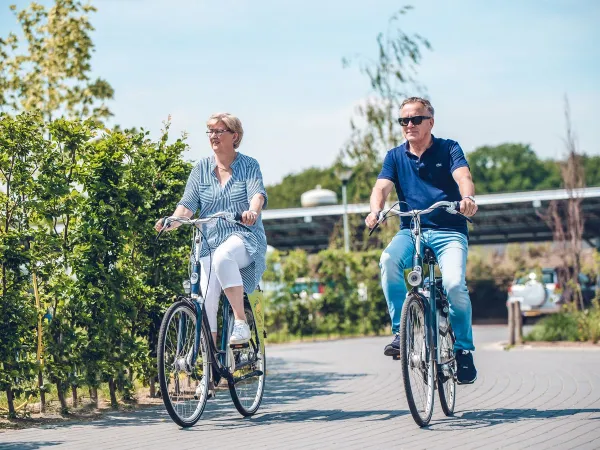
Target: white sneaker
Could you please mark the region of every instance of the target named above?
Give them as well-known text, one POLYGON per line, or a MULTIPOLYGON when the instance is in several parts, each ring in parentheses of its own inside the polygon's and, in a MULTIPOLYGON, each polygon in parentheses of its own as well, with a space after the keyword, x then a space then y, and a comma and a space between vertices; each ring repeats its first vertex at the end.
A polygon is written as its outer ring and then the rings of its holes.
POLYGON ((233 330, 229 342, 231 344, 243 344, 249 341, 251 336, 249 326, 245 321, 241 320, 235 320, 233 330))

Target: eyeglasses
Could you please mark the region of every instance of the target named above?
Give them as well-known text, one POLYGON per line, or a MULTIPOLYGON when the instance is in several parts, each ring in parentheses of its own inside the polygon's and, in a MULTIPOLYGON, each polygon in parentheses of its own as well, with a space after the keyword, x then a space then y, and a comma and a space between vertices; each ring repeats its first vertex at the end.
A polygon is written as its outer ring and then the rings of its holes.
POLYGON ((214 134, 218 137, 220 137, 223 133, 232 131, 225 129, 210 129, 206 131, 206 135, 210 137, 210 136, 214 134))
POLYGON ((413 116, 415 117, 398 118, 398 121, 400 125, 404 127, 408 126, 409 122, 412 122, 414 126, 415 125, 419 125, 421 124, 423 120, 433 118, 430 116, 413 116))

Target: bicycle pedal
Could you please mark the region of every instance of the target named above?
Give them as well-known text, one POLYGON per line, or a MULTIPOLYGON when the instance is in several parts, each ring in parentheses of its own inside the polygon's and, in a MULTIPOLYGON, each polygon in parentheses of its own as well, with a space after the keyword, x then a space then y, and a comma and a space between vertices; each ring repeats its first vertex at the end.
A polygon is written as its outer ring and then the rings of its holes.
POLYGON ((401 359, 400 355, 394 355, 392 356, 393 360, 399 360, 401 359))
POLYGON ((246 343, 236 344, 230 344, 230 348, 235 350, 238 349, 248 348, 249 347, 249 343, 247 341, 246 343))

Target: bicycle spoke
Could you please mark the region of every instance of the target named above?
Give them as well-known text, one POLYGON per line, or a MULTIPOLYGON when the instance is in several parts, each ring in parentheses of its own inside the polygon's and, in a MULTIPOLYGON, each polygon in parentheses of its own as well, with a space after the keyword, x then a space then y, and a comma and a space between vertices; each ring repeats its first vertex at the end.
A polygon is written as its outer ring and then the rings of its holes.
POLYGON ((454 355, 454 343, 452 330, 450 329, 443 335, 440 334, 440 353, 441 367, 438 375, 438 387, 441 405, 444 412, 447 416, 452 415, 454 410, 456 391, 456 383, 454 377, 456 370, 456 363, 454 355))
POLYGON ((425 425, 429 422, 433 408, 434 378, 433 369, 434 361, 428 358, 426 342, 427 331, 422 303, 415 296, 407 299, 402 312, 401 343, 402 367, 405 390, 411 413, 416 422, 421 426, 425 425))
POLYGON ((244 415, 252 415, 259 407, 262 397, 264 387, 265 365, 264 355, 261 350, 259 338, 253 314, 251 309, 248 306, 245 311, 248 324, 250 328, 251 336, 248 347, 233 351, 236 369, 233 374, 234 378, 234 383, 230 387, 233 400, 239 412, 244 415))
POLYGON ((419 311, 415 308, 410 308, 411 325, 409 328, 411 334, 410 339, 411 343, 410 348, 410 356, 411 386, 415 386, 418 398, 417 407, 420 411, 424 412, 426 408, 427 390, 427 364, 425 360, 425 350, 423 318, 419 316, 419 311))
POLYGON ((159 339, 159 362, 159 377, 161 384, 161 393, 169 414, 179 424, 183 426, 189 426, 196 422, 204 409, 207 397, 207 385, 208 363, 207 365, 205 336, 202 332, 195 364, 193 364, 196 327, 196 319, 195 312, 186 304, 176 304, 165 314, 159 339))

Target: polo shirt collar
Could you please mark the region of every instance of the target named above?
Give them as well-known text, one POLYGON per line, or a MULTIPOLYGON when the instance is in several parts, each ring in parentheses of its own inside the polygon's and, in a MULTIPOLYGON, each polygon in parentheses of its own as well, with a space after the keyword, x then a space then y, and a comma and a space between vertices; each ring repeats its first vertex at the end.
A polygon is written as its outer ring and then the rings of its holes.
MULTIPOLYGON (((410 157, 415 157, 413 158, 419 159, 420 158, 410 152, 409 145, 408 141, 405 141, 402 145, 404 148, 405 153, 410 157)), ((432 142, 431 146, 427 148, 425 152, 421 155, 421 159, 435 144, 436 137, 432 134, 432 142)))

